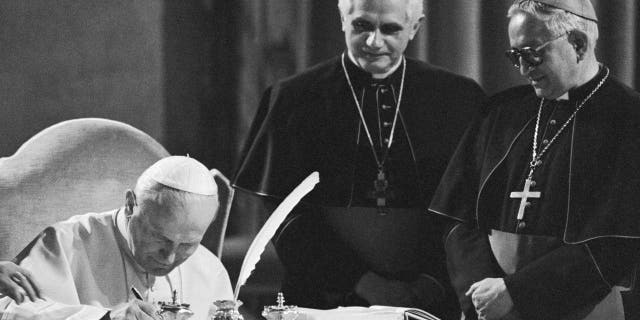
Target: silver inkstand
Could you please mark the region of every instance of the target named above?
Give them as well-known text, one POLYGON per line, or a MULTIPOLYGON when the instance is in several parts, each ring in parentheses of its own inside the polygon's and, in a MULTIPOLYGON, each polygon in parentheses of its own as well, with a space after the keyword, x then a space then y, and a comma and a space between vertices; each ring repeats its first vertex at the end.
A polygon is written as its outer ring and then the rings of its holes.
POLYGON ((277 306, 265 306, 262 315, 265 319, 270 320, 294 320, 298 319, 299 313, 297 306, 290 306, 284 305, 285 300, 284 299, 282 292, 279 292, 277 298, 277 306))
POLYGON ((243 316, 239 313, 238 309, 243 303, 239 300, 234 301, 232 300, 216 300, 211 307, 209 313, 208 320, 244 320, 243 316))
POLYGON ((190 305, 185 303, 177 303, 177 291, 174 290, 172 294, 172 303, 164 302, 158 302, 160 309, 157 314, 164 320, 186 320, 195 314, 189 308, 190 305))

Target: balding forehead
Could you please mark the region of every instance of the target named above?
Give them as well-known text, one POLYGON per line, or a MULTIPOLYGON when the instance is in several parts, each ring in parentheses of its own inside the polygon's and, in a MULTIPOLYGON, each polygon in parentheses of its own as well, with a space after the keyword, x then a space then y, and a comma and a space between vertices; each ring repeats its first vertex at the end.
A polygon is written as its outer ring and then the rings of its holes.
POLYGON ((167 238, 177 242, 189 242, 200 239, 204 234, 208 227, 215 217, 215 213, 217 210, 217 205, 208 201, 171 202, 168 206, 153 202, 149 202, 142 206, 140 213, 143 217, 143 223, 155 230, 160 234, 167 238))
POLYGON ((510 18, 508 29, 508 34, 512 45, 514 41, 521 42, 524 38, 531 39, 544 39, 550 36, 551 34, 546 25, 543 21, 530 14, 523 12, 518 12, 510 18))

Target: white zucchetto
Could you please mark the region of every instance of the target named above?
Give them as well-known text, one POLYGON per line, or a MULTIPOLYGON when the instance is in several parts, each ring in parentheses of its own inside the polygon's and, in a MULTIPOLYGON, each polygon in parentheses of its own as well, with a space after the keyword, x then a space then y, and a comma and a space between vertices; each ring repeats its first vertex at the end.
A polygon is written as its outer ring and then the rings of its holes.
POLYGON ((211 172, 201 163, 193 158, 182 156, 170 156, 160 160, 143 172, 142 176, 146 176, 163 185, 176 189, 191 193, 203 195, 218 195, 217 185, 211 172))

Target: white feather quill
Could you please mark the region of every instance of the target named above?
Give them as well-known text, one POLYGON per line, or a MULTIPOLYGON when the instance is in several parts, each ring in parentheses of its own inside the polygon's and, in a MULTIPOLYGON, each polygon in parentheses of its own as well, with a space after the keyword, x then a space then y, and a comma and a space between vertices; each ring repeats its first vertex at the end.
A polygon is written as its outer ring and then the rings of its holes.
POLYGON ((255 268, 260 259, 261 255, 264 251, 266 246, 274 235, 280 225, 291 211, 304 196, 312 190, 319 181, 319 176, 318 172, 313 172, 304 180, 284 199, 267 220, 252 242, 244 258, 234 292, 234 300, 238 299, 240 289, 246 282, 255 268))

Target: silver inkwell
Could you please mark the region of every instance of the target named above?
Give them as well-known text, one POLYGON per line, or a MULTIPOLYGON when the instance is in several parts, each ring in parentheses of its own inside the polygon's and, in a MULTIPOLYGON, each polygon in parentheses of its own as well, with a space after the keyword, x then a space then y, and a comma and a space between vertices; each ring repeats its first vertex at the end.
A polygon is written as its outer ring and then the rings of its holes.
POLYGON ((232 300, 216 300, 211 307, 209 313, 209 317, 206 319, 213 320, 244 320, 243 316, 239 313, 238 309, 243 303, 239 300, 234 301, 232 300))
POLYGON ((190 305, 185 303, 177 303, 177 292, 175 289, 172 293, 172 303, 164 302, 158 302, 160 309, 157 314, 164 320, 186 320, 195 314, 189 308, 190 305))
POLYGON ((299 312, 296 306, 290 306, 284 305, 285 300, 284 299, 282 292, 279 292, 277 298, 277 306, 265 306, 262 315, 264 317, 268 320, 295 320, 299 317, 299 312))

